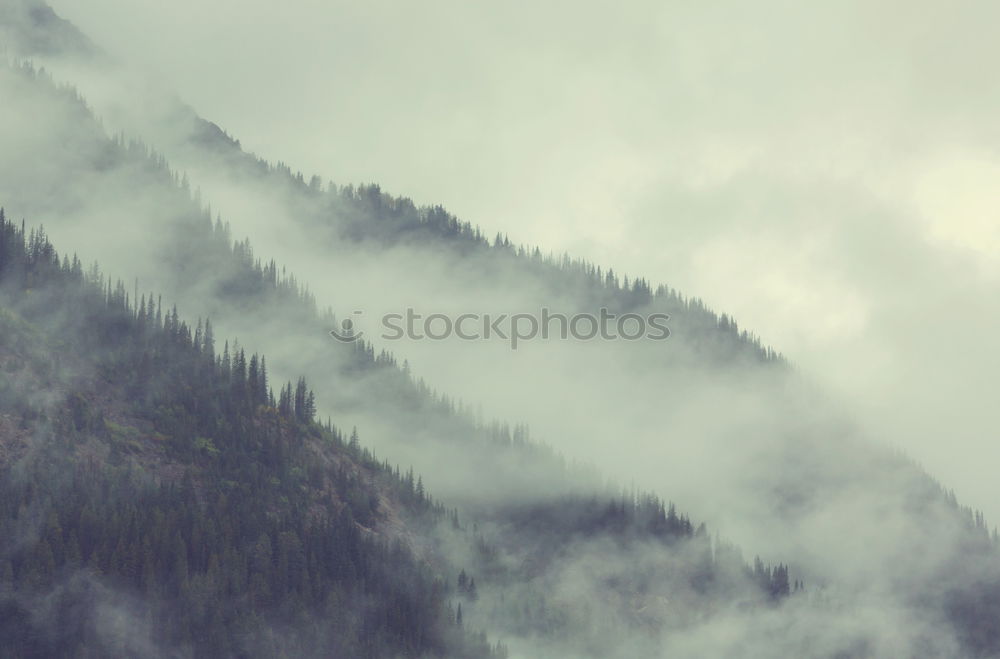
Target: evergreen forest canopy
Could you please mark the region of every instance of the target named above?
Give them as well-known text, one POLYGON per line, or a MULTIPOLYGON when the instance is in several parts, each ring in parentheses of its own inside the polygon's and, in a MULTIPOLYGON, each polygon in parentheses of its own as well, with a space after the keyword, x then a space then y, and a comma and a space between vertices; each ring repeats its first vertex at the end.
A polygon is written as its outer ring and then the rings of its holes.
MULTIPOLYGON (((277 396, 269 384, 265 358, 226 343, 218 350, 210 321, 199 321, 193 331, 174 308, 165 311, 152 294, 132 303, 123 283, 107 281, 95 266, 86 272, 77 257, 60 259, 44 232, 16 226, 0 213, 0 290, 3 328, 0 358, 5 376, 0 396, 5 429, 3 447, 2 568, 0 638, 8 656, 190 655, 217 656, 506 656, 506 647, 462 626, 462 606, 476 608, 477 584, 462 570, 453 582, 429 571, 400 539, 375 531, 390 509, 428 535, 441 520, 459 532, 459 513, 433 500, 413 472, 403 473, 361 447, 356 430, 349 438, 331 424, 315 421, 315 398, 303 379, 282 386, 277 396)), ((651 495, 634 495, 600 502, 596 498, 566 497, 537 509, 508 511, 506 518, 521 540, 553 534, 544 544, 549 552, 572 537, 609 535, 625 546, 648 538, 674 549, 680 544, 700 547, 698 564, 679 577, 708 602, 743 597, 774 602, 791 594, 787 566, 744 565, 738 549, 727 545, 713 550, 706 531, 651 495)), ((501 549, 475 537, 489 589, 496 582, 515 585, 520 577, 501 566, 501 549)), ((515 605, 511 624, 539 633, 560 627, 559 615, 525 618, 515 605)))
MULTIPOLYGON (((132 260, 104 257, 129 283, 113 282, 75 258, 59 258, 43 231, 0 220, 0 650, 12 656, 659 656, 663 654, 988 657, 1000 655, 1000 560, 983 515, 964 506, 907 459, 855 441, 813 420, 785 436, 764 421, 742 425, 736 455, 756 457, 731 473, 774 518, 736 504, 761 534, 789 535, 788 551, 753 561, 654 494, 615 486, 568 450, 580 438, 550 436, 570 458, 535 439, 524 423, 486 422, 460 399, 432 389, 395 355, 365 340, 346 346, 324 341, 344 289, 311 288, 214 215, 192 183, 145 143, 119 133, 111 138, 78 92, 24 61, 0 68, 0 86, 12 108, 30 108, 30 147, 0 155, 0 202, 44 216, 47 226, 81 226, 68 248, 93 248, 86 238, 118 229, 132 260), (375 441, 387 459, 377 458, 360 438, 375 441), (144 235, 127 243, 130 228, 144 235), (799 525, 813 533, 792 537, 799 525)), ((484 232, 436 205, 421 206, 372 186, 326 184, 243 151, 238 141, 186 108, 169 109, 197 156, 260 207, 228 218, 243 232, 258 212, 289 233, 309 236, 298 269, 316 253, 331 255, 331 269, 353 252, 400 278, 399 254, 459 281, 486 300, 521 289, 583 309, 668 312, 683 366, 649 354, 649 363, 663 367, 663 404, 683 396, 683 380, 695 370, 712 382, 737 370, 783 376, 791 370, 777 352, 695 298, 567 256, 553 256, 484 232)), ((76 51, 92 49, 72 27, 32 0, 25 41, 39 54, 74 41, 76 51)), ((660 418, 669 462, 680 462, 735 402, 721 396, 693 427, 660 418)), ((638 423, 615 428, 616 454, 637 453, 638 423)), ((19 15, 11 2, 0 3, 0 24, 19 15)), ((716 454, 709 470, 722 473, 732 456, 716 454)), ((799 413, 780 397, 772 403, 783 417, 799 413)), ((673 492, 678 483, 665 477, 656 491, 673 492)), ((255 244, 276 247, 256 233, 255 244)))

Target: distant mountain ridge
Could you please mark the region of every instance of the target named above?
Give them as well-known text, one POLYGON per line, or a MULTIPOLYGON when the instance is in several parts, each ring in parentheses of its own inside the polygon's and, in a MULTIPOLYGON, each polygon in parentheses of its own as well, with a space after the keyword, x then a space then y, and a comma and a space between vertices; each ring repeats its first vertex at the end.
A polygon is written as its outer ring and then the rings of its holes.
POLYGON ((92 58, 103 55, 96 45, 70 22, 58 16, 49 5, 39 0, 1 0, 0 5, 0 26, 7 28, 0 32, 0 46, 9 44, 16 52, 24 56, 53 55, 59 54, 81 56, 92 58))

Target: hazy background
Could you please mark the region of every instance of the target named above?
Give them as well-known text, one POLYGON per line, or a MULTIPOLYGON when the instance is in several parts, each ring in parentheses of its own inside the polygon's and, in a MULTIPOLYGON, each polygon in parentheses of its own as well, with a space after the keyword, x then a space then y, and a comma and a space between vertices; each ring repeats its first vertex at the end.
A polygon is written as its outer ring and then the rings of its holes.
POLYGON ((214 3, 55 0, 52 6, 109 51, 159 75, 199 112, 241 139, 245 148, 340 183, 373 181, 422 203, 442 203, 462 218, 546 249, 565 250, 707 299, 851 401, 860 421, 906 448, 966 501, 1000 520, 994 470, 997 458, 996 373, 1000 372, 1000 223, 999 210, 1000 87, 992 84, 1000 47, 989 37, 1000 16, 996 3, 852 2, 823 7, 783 3, 636 3, 626 7, 605 3, 506 3, 492 8, 461 3, 347 3, 300 0, 252 6, 227 0, 214 3))

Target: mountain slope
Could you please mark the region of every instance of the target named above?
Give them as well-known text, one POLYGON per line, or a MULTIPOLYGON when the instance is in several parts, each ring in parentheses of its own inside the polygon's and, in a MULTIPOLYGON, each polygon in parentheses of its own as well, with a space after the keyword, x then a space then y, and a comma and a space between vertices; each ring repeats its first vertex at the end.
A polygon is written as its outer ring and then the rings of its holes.
POLYGON ((99 49, 81 32, 71 23, 60 17, 46 3, 33 0, 3 0, 0 4, 0 42, 13 48, 14 52, 30 56, 41 56, 52 55, 67 56, 71 55, 95 58, 101 55, 99 49))
POLYGON ((462 604, 468 621, 489 605, 492 624, 517 635, 536 634, 595 657, 621 651, 625 629, 678 625, 696 609, 704 614, 735 600, 766 607, 790 594, 787 567, 745 566, 738 552, 721 547, 714 551, 705 531, 652 497, 604 502, 571 497, 492 514, 489 533, 502 532, 502 543, 493 545, 477 530, 470 550, 481 588, 462 571, 453 587, 428 572, 429 565, 454 573, 437 544, 469 539, 455 511, 442 529, 442 508, 429 499, 420 480, 377 461, 352 438, 313 422, 314 398, 302 380, 275 395, 268 385, 266 361, 227 346, 217 355, 212 325, 199 322, 195 330, 149 298, 133 304, 121 283, 113 286, 94 269, 86 276, 78 259, 61 261, 42 231, 25 234, 0 213, 0 365, 5 373, 0 388, 0 469, 3 581, 0 587, 3 648, 12 656, 137 653, 146 656, 504 656, 507 649, 461 631, 462 604), (604 587, 626 600, 617 605, 623 618, 595 633, 582 633, 579 603, 565 602, 546 575, 571 563, 566 552, 581 553, 584 541, 597 544, 611 541, 634 555, 626 570, 610 567, 602 578, 628 582, 604 587), (667 595, 685 609, 646 609, 667 595), (640 584, 641 572, 656 565, 656 585, 640 584), (445 599, 453 593, 461 600, 453 612, 445 599), (525 562, 519 569, 508 564, 517 555, 525 562), (420 560, 410 553, 413 546, 424 547, 420 560), (540 606, 539 615, 524 617, 531 606, 540 606))
POLYGON ((414 483, 312 419, 312 395, 303 384, 283 388, 277 401, 268 387, 265 362, 240 350, 216 355, 210 325, 191 331, 174 310, 164 313, 150 301, 132 306, 121 286, 113 287, 96 274, 84 275, 79 262, 61 262, 42 232, 25 235, 0 216, 0 363, 3 367, 0 483, 3 493, 0 514, 2 571, 0 633, 4 656, 416 656, 490 656, 483 641, 463 634, 447 611, 447 586, 414 557, 387 521, 410 519, 411 531, 442 513, 414 483))
MULTIPOLYGON (((820 397, 801 394, 802 381, 759 362, 771 354, 744 340, 730 323, 694 306, 690 322, 680 312, 668 350, 617 351, 602 345, 557 360, 538 350, 529 354, 537 363, 511 378, 500 361, 462 371, 485 380, 481 393, 497 382, 511 382, 554 412, 544 435, 572 455, 587 455, 591 444, 611 438, 615 448, 602 451, 602 466, 625 465, 664 491, 679 492, 726 520, 727 532, 738 523, 773 555, 792 560, 809 581, 835 590, 837 606, 808 614, 782 609, 776 619, 786 650, 823 627, 832 630, 816 654, 834 656, 989 656, 997 652, 995 607, 996 555, 981 520, 960 509, 920 469, 872 443, 820 397), (593 392, 576 386, 580 380, 594 384, 593 392)), ((128 247, 107 250, 116 268, 178 299, 254 345, 267 346, 274 367, 310 376, 323 409, 340 411, 404 463, 414 462, 436 492, 480 517, 497 510, 497 537, 503 537, 510 510, 524 505, 545 520, 538 503, 560 507, 564 493, 594 492, 594 484, 566 478, 548 456, 538 465, 531 452, 492 451, 485 442, 463 450, 461 441, 490 435, 406 382, 388 357, 365 345, 343 353, 324 336, 330 325, 298 299, 298 288, 268 262, 257 268, 247 242, 232 247, 223 226, 210 229, 200 206, 142 146, 106 141, 98 129, 93 146, 62 142, 80 133, 72 111, 57 110, 36 87, 25 86, 20 93, 38 95, 38 112, 27 112, 42 137, 29 148, 10 152, 34 156, 6 162, 5 192, 20 209, 46 210, 46 204, 63 201, 52 226, 84 249, 108 249, 92 237, 114 230, 128 247), (32 194, 32 185, 49 185, 51 194, 32 194), (46 173, 39 164, 60 163, 46 173)), ((312 185, 279 166, 261 177, 223 171, 220 198, 228 216, 274 255, 284 249, 322 301, 353 309, 355 300, 380 300, 449 303, 459 310, 485 304, 523 310, 556 300, 568 310, 604 303, 625 310, 648 302, 648 285, 626 287, 570 261, 563 270, 516 253, 503 239, 487 249, 469 228, 432 207, 421 212, 370 187, 360 189, 312 185)), ((580 583, 542 555, 538 563, 570 600, 580 583)), ((615 553, 603 546, 575 565, 579 574, 615 553)), ((427 351, 420 372, 444 370, 450 362, 427 351)), ((758 617, 748 616, 731 625, 752 639, 758 617)), ((704 626, 723 639, 727 628, 704 626)), ((199 169, 211 170, 217 162, 206 158, 199 169)), ((504 391, 484 400, 495 405, 504 391)))

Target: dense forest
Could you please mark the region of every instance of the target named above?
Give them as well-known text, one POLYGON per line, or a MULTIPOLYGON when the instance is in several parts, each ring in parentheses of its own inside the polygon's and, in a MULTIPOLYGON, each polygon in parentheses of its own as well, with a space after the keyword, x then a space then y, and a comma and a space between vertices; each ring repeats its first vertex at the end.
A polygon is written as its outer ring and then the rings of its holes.
POLYGON ((282 386, 277 396, 269 386, 265 359, 228 346, 216 349, 210 322, 191 329, 174 310, 162 310, 150 296, 133 305, 121 284, 111 285, 95 270, 85 274, 78 260, 60 260, 41 230, 28 233, 0 220, 0 292, 2 296, 2 453, 0 635, 5 657, 158 655, 223 656, 491 656, 500 650, 457 626, 447 607, 448 584, 425 570, 403 544, 373 531, 387 506, 418 521, 444 514, 410 473, 403 475, 361 448, 357 437, 315 422, 313 395, 303 380, 282 386))
MULTIPOLYGON (((2 298, 2 445, 3 608, 1 637, 11 656, 99 656, 134 652, 212 656, 432 656, 503 656, 507 649, 462 624, 481 607, 480 595, 510 589, 512 594, 490 617, 516 634, 571 633, 566 609, 545 604, 545 592, 530 583, 549 561, 581 538, 612 537, 624 548, 646 540, 658 543, 665 556, 679 547, 700 547, 697 565, 680 552, 674 576, 707 603, 749 597, 761 603, 790 595, 787 566, 745 565, 737 549, 711 546, 706 531, 651 495, 567 496, 549 503, 477 512, 493 531, 491 539, 430 498, 419 477, 375 458, 353 430, 348 437, 332 424, 316 422, 315 397, 303 378, 272 390, 264 357, 227 343, 218 348, 210 320, 190 326, 152 295, 135 297, 92 267, 86 271, 78 259, 60 259, 41 229, 28 232, 0 215, 0 294, 2 298), (403 516, 410 531, 434 537, 443 529, 470 542, 481 587, 465 573, 436 577, 400 538, 379 530, 385 518, 403 516), (532 551, 531 575, 504 565, 506 544, 532 551), (61 627, 58 617, 70 615, 74 624, 61 627), (531 601, 543 608, 532 616, 531 601)), ((535 453, 524 429, 492 424, 487 431, 497 446, 535 453)))
MULTIPOLYGON (((118 284, 77 260, 58 257, 44 233, 3 219, 0 243, 0 653, 13 656, 505 656, 510 648, 528 656, 654 656, 660 642, 712 620, 772 620, 782 629, 820 633, 855 602, 826 597, 848 573, 815 562, 805 575, 793 555, 774 556, 793 565, 752 560, 655 495, 606 483, 596 468, 568 460, 519 424, 485 420, 459 398, 434 391, 393 354, 364 339, 345 345, 325 339, 338 320, 301 279, 256 252, 250 241, 207 207, 197 187, 146 144, 119 133, 110 138, 80 94, 27 62, 0 66, 0 84, 39 107, 38 132, 47 135, 31 162, 9 166, 12 176, 43 162, 59 175, 31 182, 53 218, 110 200, 149 200, 126 208, 121 231, 143 230, 142 256, 158 276, 118 284), (389 435, 408 451, 388 457, 420 466, 401 470, 363 446, 361 439, 389 435), (340 419, 359 409, 386 426, 347 432, 354 422, 318 421, 318 409, 340 419), (268 357, 215 336, 219 329, 258 349, 268 337, 268 357), (178 301, 194 322, 161 300, 178 301)), ((790 371, 782 357, 730 318, 675 290, 483 232, 437 205, 422 206, 373 185, 336 185, 247 153, 219 127, 182 108, 188 138, 213 165, 234 170, 248 188, 272 192, 311 240, 335 260, 358 249, 388 260, 401 247, 502 284, 572 300, 582 309, 667 312, 677 343, 692 348, 693 361, 713 374, 734 365, 769 373, 790 371)), ((850 447, 831 465, 804 436, 773 466, 798 478, 758 481, 757 491, 775 495, 782 521, 792 520, 796 505, 822 519, 822 499, 876 477, 917 483, 901 514, 881 500, 852 514, 885 522, 879 533, 846 538, 866 565, 851 565, 915 613, 918 628, 946 629, 961 644, 954 656, 990 657, 1000 653, 1000 558, 986 522, 904 458, 850 447), (900 523, 917 529, 892 566, 878 549, 900 523)), ((73 29, 48 11, 34 14, 36 50, 57 47, 43 28, 73 29)), ((847 633, 830 656, 878 656, 876 639, 856 640, 847 633)), ((623 427, 620 451, 629 451, 629 430, 623 427)), ((102 231, 85 224, 84 240, 102 231)))
MULTIPOLYGON (((431 575, 401 542, 373 532, 390 508, 427 534, 443 517, 459 535, 468 529, 455 510, 449 514, 425 492, 420 478, 375 459, 353 431, 348 439, 335 426, 315 422, 315 398, 302 378, 272 391, 265 358, 226 343, 218 349, 210 320, 191 327, 151 295, 133 303, 123 284, 107 282, 95 267, 85 273, 79 259, 60 259, 42 230, 28 232, 3 218, 0 222, 0 290, 3 296, 3 480, 4 640, 13 656, 94 656, 169 648, 180 648, 194 656, 311 656, 330 651, 352 656, 453 654, 459 645, 463 656, 504 654, 504 648, 464 632, 462 602, 452 610, 449 596, 465 598, 465 618, 477 608, 475 576, 469 585, 463 571, 453 583, 431 575), (59 611, 75 612, 75 625, 59 629, 50 615, 38 616, 40 602, 55 599, 59 611), (123 614, 127 608, 128 629, 96 617, 123 614)), ((712 600, 749 595, 745 582, 758 583, 762 597, 789 595, 787 567, 745 566, 738 552, 712 551, 706 532, 651 495, 612 498, 570 497, 532 508, 495 511, 489 517, 535 553, 536 567, 582 537, 609 535, 624 546, 646 538, 663 544, 696 543, 702 548, 699 566, 678 576, 705 595, 710 582, 731 571, 729 586, 715 585, 712 600)), ((545 597, 529 587, 500 612, 515 633, 549 633, 567 624, 553 605, 540 618, 519 602, 545 597)), ((531 581, 498 561, 502 548, 474 533, 480 585, 508 587, 531 581)), ((524 429, 493 424, 489 432, 497 445, 531 451, 524 429)))

